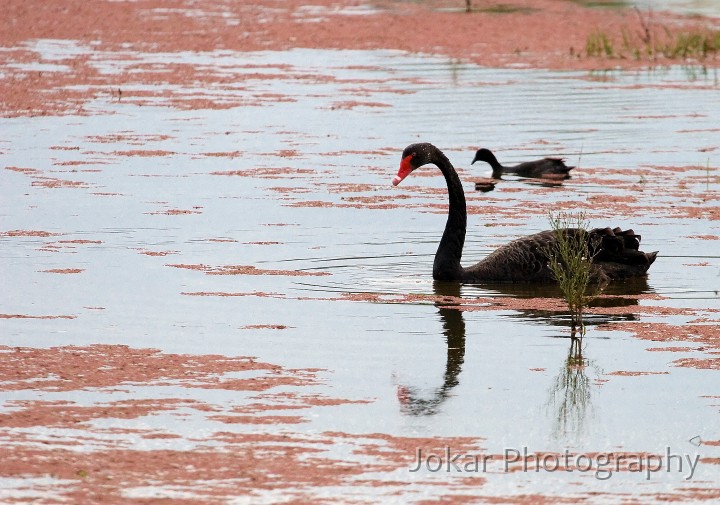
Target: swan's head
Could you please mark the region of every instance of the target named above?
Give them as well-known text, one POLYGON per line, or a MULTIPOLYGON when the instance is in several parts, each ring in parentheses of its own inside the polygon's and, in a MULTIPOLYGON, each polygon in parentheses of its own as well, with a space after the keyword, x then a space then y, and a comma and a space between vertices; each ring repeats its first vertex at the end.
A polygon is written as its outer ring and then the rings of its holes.
POLYGON ((437 151, 436 147, 428 143, 418 143, 406 147, 402 154, 400 167, 396 176, 391 183, 396 186, 414 170, 428 163, 431 163, 433 154, 437 151))
POLYGON ((491 151, 485 148, 480 148, 476 153, 471 164, 473 164, 477 161, 483 161, 489 163, 494 160, 494 156, 491 151))

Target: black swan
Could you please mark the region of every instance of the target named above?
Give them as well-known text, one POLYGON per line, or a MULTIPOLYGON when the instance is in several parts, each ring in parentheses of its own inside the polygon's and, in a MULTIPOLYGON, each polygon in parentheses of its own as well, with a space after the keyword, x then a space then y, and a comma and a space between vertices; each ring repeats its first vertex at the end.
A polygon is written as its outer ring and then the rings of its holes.
MULTIPOLYGON (((554 278, 545 252, 555 245, 556 231, 545 231, 517 239, 497 249, 480 262, 468 268, 463 268, 460 263, 466 234, 467 217, 465 196, 460 179, 447 157, 434 145, 427 143, 409 145, 403 152, 399 170, 392 182, 395 187, 414 170, 428 163, 436 165, 444 175, 447 184, 449 197, 449 209, 447 223, 434 259, 433 276, 434 280, 456 281, 475 283, 499 281, 504 282, 553 282, 554 278)), ((656 257, 657 252, 645 253, 639 250, 640 237, 631 230, 623 231, 618 228, 596 228, 587 233, 590 250, 593 255, 593 281, 602 283, 615 279, 644 276, 656 257)), ((579 229, 567 228, 564 233, 583 233, 579 229)))
POLYGON ((491 165, 492 169, 492 177, 499 180, 503 174, 514 174, 522 177, 535 178, 540 178, 546 176, 550 176, 562 178, 570 178, 569 171, 576 167, 565 165, 563 158, 546 157, 542 159, 521 163, 511 167, 507 167, 500 164, 495 156, 489 149, 481 148, 476 153, 472 163, 473 164, 477 161, 484 161, 491 165))

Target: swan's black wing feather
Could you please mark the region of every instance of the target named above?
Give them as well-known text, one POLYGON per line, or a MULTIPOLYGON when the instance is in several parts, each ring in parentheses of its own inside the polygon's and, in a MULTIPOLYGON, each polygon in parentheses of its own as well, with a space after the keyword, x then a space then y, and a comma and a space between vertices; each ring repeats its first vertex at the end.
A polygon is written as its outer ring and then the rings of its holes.
MULTIPOLYGON (((550 282, 554 280, 549 264, 548 254, 557 248, 557 232, 548 230, 514 240, 500 247, 477 264, 463 271, 463 281, 470 282, 502 281, 511 282, 550 282)), ((593 267, 592 272, 594 281, 598 282, 644 275, 655 260, 657 253, 646 253, 639 250, 640 237, 631 230, 624 231, 619 228, 598 228, 587 232, 577 229, 564 229, 563 232, 575 235, 581 233, 588 244, 588 249, 592 257, 593 267)))

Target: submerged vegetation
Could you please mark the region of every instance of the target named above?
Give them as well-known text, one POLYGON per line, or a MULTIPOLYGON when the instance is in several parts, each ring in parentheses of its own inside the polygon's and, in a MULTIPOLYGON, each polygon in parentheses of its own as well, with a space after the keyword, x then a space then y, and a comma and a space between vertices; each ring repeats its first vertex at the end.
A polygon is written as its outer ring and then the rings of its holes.
POLYGON ((634 31, 626 27, 621 28, 620 41, 601 30, 596 30, 587 36, 585 54, 590 57, 600 56, 623 59, 632 58, 637 60, 663 57, 667 59, 679 59, 692 58, 701 60, 717 54, 720 50, 720 30, 708 29, 695 29, 687 31, 674 31, 666 26, 656 26, 645 19, 640 10, 635 8, 641 29, 634 31))
POLYGON ((582 319, 583 310, 596 295, 599 290, 591 286, 592 255, 588 245, 587 236, 589 232, 588 224, 583 213, 573 215, 560 212, 556 215, 550 212, 549 219, 552 229, 556 234, 556 248, 546 251, 549 261, 549 266, 552 271, 570 311, 573 331, 576 327, 580 327, 580 337, 584 332, 584 325, 582 319), (567 228, 576 229, 577 233, 566 233, 567 228))

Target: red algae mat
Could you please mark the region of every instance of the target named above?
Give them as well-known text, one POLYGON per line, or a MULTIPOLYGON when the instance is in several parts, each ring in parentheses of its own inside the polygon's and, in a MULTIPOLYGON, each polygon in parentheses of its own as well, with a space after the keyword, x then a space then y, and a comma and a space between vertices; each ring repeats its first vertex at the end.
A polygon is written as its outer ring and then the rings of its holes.
MULTIPOLYGON (((127 86, 132 83, 193 82, 209 86, 220 78, 207 68, 200 71, 184 64, 167 64, 160 67, 137 61, 131 70, 111 75, 100 71, 88 54, 64 55, 45 68, 42 54, 32 48, 32 40, 71 40, 96 52, 139 51, 164 52, 233 50, 238 51, 281 50, 301 47, 336 49, 386 49, 443 54, 453 58, 464 58, 483 65, 567 69, 634 67, 668 64, 662 57, 637 60, 622 52, 607 60, 585 54, 589 35, 602 31, 612 45, 639 44, 638 37, 661 36, 669 30, 702 32, 718 27, 712 19, 685 18, 667 13, 650 13, 650 20, 630 9, 589 9, 564 0, 533 0, 486 6, 483 2, 471 15, 457 15, 458 1, 433 1, 420 5, 410 2, 389 1, 364 4, 353 1, 319 0, 309 3, 299 0, 254 2, 250 4, 203 1, 169 7, 166 2, 152 0, 132 1, 105 1, 89 4, 74 0, 61 0, 49 5, 18 0, 7 0, 2 21, 2 35, 4 79, 0 82, 3 115, 82 113, 86 99, 101 96, 146 103, 156 94, 151 90, 135 91, 128 97, 127 86)), ((247 101, 228 98, 221 102, 201 96, 181 100, 169 93, 168 100, 189 109, 246 105, 247 101)), ((388 106, 382 102, 346 100, 335 104, 339 108, 388 106)), ((268 92, 253 101, 276 101, 285 98, 268 92)), ((702 65, 718 65, 717 57, 703 60, 702 65)), ((260 66, 255 73, 277 72, 260 66)), ((235 82, 232 86, 243 87, 243 83, 235 82)))
POLYGON ((38 394, 72 391, 75 399, 90 391, 94 397, 123 397, 127 399, 91 403, 44 399, 6 401, 0 419, 3 442, 3 479, 22 479, 28 482, 3 497, 5 502, 23 502, 27 500, 120 503, 136 500, 173 499, 183 503, 222 503, 234 497, 273 491, 281 481, 287 499, 314 500, 321 488, 348 485, 383 489, 381 493, 396 493, 401 483, 377 481, 377 474, 390 473, 409 464, 407 447, 437 451, 449 443, 463 450, 480 450, 476 440, 459 438, 421 439, 373 434, 354 436, 339 433, 301 434, 289 432, 271 434, 256 429, 238 433, 231 429, 238 426, 289 425, 306 422, 309 411, 352 402, 302 393, 304 387, 318 382, 318 370, 287 369, 250 359, 210 355, 197 356, 164 354, 152 349, 136 349, 114 345, 40 349, 2 347, 2 384, 6 392, 32 389, 38 394), (190 398, 185 392, 196 388, 232 392, 238 400, 235 406, 190 398), (183 433, 182 424, 199 424, 198 417, 221 428, 208 437, 199 432, 183 433), (177 393, 159 398, 131 398, 138 387, 146 391, 173 388, 177 393), (157 426, 120 426, 124 421, 160 415, 166 419, 157 426), (353 457, 340 459, 328 454, 328 447, 348 446, 353 457), (230 374, 245 374, 247 378, 224 378, 230 374))
POLYGON ((0 242, 3 252, 0 303, 0 503, 600 503, 715 502, 720 500, 720 435, 718 428, 720 349, 720 214, 718 57, 633 56, 631 48, 647 38, 717 31, 720 18, 627 8, 592 8, 567 0, 473 1, 473 13, 456 1, 263 0, 258 2, 60 1, 5 1, 0 22, 0 242), (647 251, 661 251, 648 278, 607 286, 586 308, 584 339, 573 338, 565 304, 555 287, 432 283, 432 262, 448 208, 444 181, 431 166, 417 170, 396 189, 390 184, 406 144, 433 141, 451 158, 464 182, 469 218, 463 263, 470 264, 509 240, 548 227, 547 211, 583 212, 591 225, 633 228, 647 251), (490 169, 470 162, 478 147, 491 147, 507 165, 541 156, 561 156, 577 167, 568 181, 506 178, 487 186, 490 169), (588 55, 588 41, 604 34, 613 54, 588 55), (476 180, 490 192, 473 191, 476 180))

